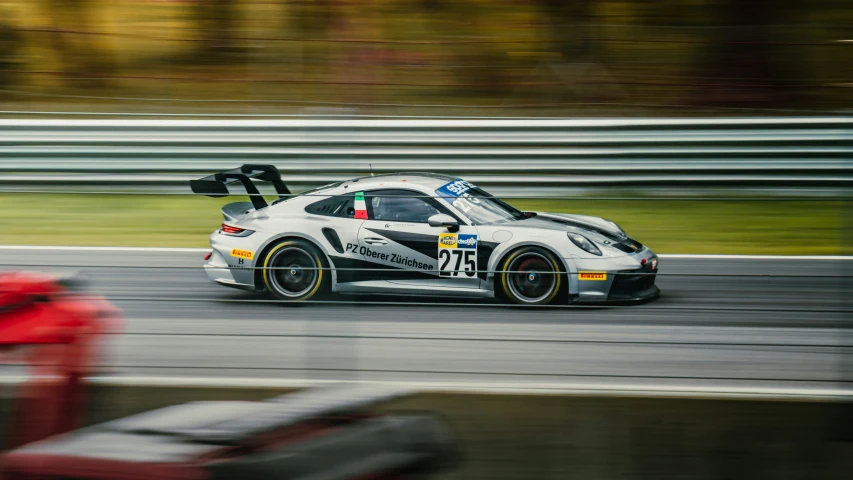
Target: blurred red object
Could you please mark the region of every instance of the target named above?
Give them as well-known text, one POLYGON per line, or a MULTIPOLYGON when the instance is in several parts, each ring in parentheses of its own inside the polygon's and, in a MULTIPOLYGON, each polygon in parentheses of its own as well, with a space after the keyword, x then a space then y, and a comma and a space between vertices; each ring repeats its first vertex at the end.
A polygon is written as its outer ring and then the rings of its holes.
POLYGON ((194 402, 148 411, 81 429, 86 399, 83 378, 97 371, 98 339, 119 330, 119 312, 101 297, 78 290, 72 282, 35 274, 0 274, 0 346, 23 350, 32 374, 20 400, 11 449, 0 456, 0 477, 8 480, 55 479, 147 480, 153 478, 180 480, 218 479, 223 480, 298 478, 325 478, 387 480, 418 478, 452 466, 457 456, 449 427, 436 415, 372 413, 365 410, 372 405, 410 395, 408 388, 373 385, 341 385, 292 393, 262 401, 222 401, 194 402))
POLYGON ((19 396, 11 436, 11 447, 18 446, 77 428, 82 424, 87 398, 82 378, 96 372, 99 354, 99 342, 104 334, 115 333, 121 329, 120 312, 102 297, 81 290, 81 281, 72 278, 66 279, 36 273, 2 273, 0 277, 0 344, 6 357, 15 357, 29 367, 29 376, 19 396))

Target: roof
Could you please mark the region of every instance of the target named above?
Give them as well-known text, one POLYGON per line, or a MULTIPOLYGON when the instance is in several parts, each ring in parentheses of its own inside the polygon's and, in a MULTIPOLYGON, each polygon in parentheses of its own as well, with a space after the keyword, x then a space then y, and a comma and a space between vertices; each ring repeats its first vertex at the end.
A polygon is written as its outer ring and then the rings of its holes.
POLYGON ((350 187, 347 189, 355 188, 367 190, 381 187, 396 188, 420 188, 432 191, 458 178, 448 175, 426 172, 400 172, 370 176, 359 177, 351 179, 342 183, 339 188, 350 187))

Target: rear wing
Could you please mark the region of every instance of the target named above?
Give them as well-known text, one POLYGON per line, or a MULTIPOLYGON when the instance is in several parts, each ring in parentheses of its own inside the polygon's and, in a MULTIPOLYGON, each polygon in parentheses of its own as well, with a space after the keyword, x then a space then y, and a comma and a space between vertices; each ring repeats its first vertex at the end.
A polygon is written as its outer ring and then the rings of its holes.
POLYGON ((283 182, 277 168, 273 165, 245 164, 238 168, 221 172, 195 180, 190 181, 191 190, 195 193, 213 197, 229 196, 228 185, 242 184, 251 200, 256 211, 268 206, 252 179, 256 179, 271 182, 277 194, 282 195, 291 195, 290 191, 283 182))

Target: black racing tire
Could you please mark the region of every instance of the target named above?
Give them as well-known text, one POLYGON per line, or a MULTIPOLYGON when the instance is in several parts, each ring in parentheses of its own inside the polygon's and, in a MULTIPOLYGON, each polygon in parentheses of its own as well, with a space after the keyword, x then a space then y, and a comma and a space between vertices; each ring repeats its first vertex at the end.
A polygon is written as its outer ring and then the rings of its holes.
POLYGON ((525 305, 544 305, 561 302, 565 297, 568 281, 560 262, 554 254, 543 248, 534 246, 520 247, 506 255, 499 265, 495 288, 502 298, 516 304, 525 305))
POLYGON ((292 301, 306 301, 326 291, 331 275, 324 254, 310 242, 299 239, 286 239, 274 245, 264 257, 262 275, 264 286, 276 299, 292 301))

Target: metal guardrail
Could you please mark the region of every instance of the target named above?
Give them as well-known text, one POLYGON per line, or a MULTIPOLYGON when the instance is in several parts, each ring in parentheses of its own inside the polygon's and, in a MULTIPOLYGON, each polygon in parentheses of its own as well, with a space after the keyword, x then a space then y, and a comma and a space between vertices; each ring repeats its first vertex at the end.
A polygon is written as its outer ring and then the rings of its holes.
POLYGON ((853 184, 853 117, 795 117, 791 118, 577 119, 313 119, 261 120, 0 120, 0 188, 40 185, 185 186, 185 180, 245 163, 275 163, 290 184, 312 186, 358 175, 399 171, 433 171, 463 176, 485 186, 513 186, 520 189, 598 186, 702 186, 845 187, 853 184))

